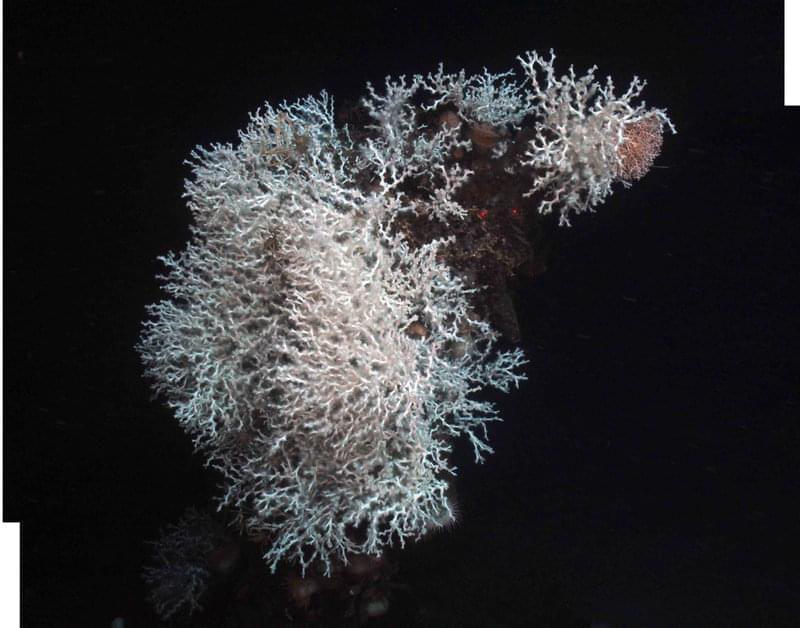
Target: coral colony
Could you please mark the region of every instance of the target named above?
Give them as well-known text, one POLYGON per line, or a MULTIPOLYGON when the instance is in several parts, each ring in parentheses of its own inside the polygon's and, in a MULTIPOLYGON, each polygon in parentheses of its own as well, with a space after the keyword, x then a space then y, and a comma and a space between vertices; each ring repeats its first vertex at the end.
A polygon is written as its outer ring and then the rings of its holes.
POLYGON ((616 182, 626 186, 645 175, 660 150, 664 126, 675 130, 665 111, 636 102, 645 84, 636 77, 620 96, 610 78, 599 84, 593 72, 556 76, 553 59, 530 52, 519 58, 521 73, 446 73, 442 66, 426 76, 387 78, 382 88, 369 85, 359 105, 337 113, 328 93, 258 110, 234 144, 197 148, 192 154, 193 178, 185 184, 193 217, 192 238, 183 252, 165 256, 164 300, 151 306, 138 348, 148 376, 205 457, 226 479, 220 505, 235 513, 242 530, 261 541, 265 561, 273 571, 282 562, 296 564, 301 575, 313 564, 324 574, 358 556, 379 556, 388 545, 400 546, 454 520, 449 484, 456 471, 450 458, 454 440, 465 435, 478 462, 490 451, 486 424, 499 419, 495 406, 478 395, 486 387, 507 391, 524 379, 522 351, 508 348, 520 334, 505 281, 534 263, 537 251, 532 237, 540 214, 557 213, 561 225, 604 202, 616 182))

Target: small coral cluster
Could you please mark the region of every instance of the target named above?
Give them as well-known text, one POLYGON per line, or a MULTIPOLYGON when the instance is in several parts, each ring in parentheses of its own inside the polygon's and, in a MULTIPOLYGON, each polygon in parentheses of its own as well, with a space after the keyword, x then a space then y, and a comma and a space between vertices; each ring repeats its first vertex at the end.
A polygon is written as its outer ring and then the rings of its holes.
POLYGON ((529 193, 542 192, 544 196, 539 209, 546 214, 556 208, 560 211, 560 224, 569 224, 569 215, 592 209, 604 201, 617 181, 629 186, 629 181, 642 177, 660 151, 663 127, 675 130, 665 111, 660 109, 648 109, 644 102, 635 103, 647 83, 635 77, 623 95, 615 95, 613 80, 609 76, 603 86, 595 81, 595 66, 579 78, 571 67, 568 75, 557 78, 554 68, 554 54, 548 61, 533 51, 520 60, 531 85, 530 98, 538 107, 534 138, 530 143, 522 163, 533 168, 538 175, 529 193))
POLYGON ((153 384, 211 464, 224 474, 226 485, 220 504, 231 508, 248 534, 264 539, 265 558, 273 570, 282 559, 296 562, 303 570, 315 560, 326 568, 355 555, 379 554, 387 545, 413 539, 452 518, 447 487, 456 470, 450 461, 453 439, 466 435, 478 461, 488 452, 486 424, 498 418, 494 405, 477 395, 487 386, 506 391, 523 380, 521 351, 498 348, 498 326, 481 295, 487 282, 501 281, 525 261, 525 225, 530 216, 559 209, 561 222, 604 201, 614 182, 640 178, 658 150, 666 113, 632 103, 644 86, 637 78, 623 95, 615 97, 612 83, 597 85, 593 73, 555 77, 552 62, 531 53, 521 59, 522 81, 511 73, 447 74, 442 68, 426 76, 386 80, 382 90, 369 85, 366 97, 340 124, 328 94, 258 110, 236 145, 217 145, 193 152, 193 177, 185 186, 194 219, 192 239, 182 253, 166 255, 165 300, 151 306, 138 349, 153 384), (486 227, 488 216, 502 216, 501 227, 486 227))
POLYGON ((207 589, 211 575, 209 555, 225 537, 224 531, 208 514, 189 508, 177 523, 168 526, 157 541, 151 543, 153 550, 152 564, 145 567, 143 574, 144 580, 150 586, 149 600, 160 617, 165 620, 181 614, 188 615, 202 609, 201 600, 207 589))

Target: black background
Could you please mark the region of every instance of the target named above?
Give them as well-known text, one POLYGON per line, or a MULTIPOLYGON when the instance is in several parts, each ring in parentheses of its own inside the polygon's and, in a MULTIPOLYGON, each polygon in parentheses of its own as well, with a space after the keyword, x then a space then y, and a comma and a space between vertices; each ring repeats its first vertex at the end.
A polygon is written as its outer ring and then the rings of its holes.
POLYGON ((503 72, 524 50, 557 50, 559 69, 597 65, 623 88, 635 73, 648 79, 646 102, 667 109, 680 134, 667 137, 656 168, 630 190, 619 189, 596 214, 577 217, 569 230, 553 227, 550 269, 517 293, 530 378, 517 393, 497 397, 505 421, 491 427, 494 455, 481 467, 460 454, 459 491, 464 522, 451 532, 398 554, 401 577, 421 599, 417 625, 472 626, 558 625, 541 610, 555 598, 582 625, 604 622, 611 626, 800 626, 800 580, 795 546, 799 528, 798 334, 796 310, 799 110, 782 108, 782 18, 780 2, 459 2, 342 4, 158 2, 137 4, 26 2, 4 2, 4 171, 5 518, 23 521, 23 607, 26 626, 107 626, 116 615, 128 618, 127 626, 152 625, 139 576, 148 540, 189 505, 206 502, 214 483, 168 411, 151 398, 134 349, 146 305, 159 299, 156 256, 181 248, 188 237, 189 214, 181 198, 186 158, 195 144, 232 141, 257 106, 329 90, 335 97, 358 98, 366 81, 445 68, 503 72))

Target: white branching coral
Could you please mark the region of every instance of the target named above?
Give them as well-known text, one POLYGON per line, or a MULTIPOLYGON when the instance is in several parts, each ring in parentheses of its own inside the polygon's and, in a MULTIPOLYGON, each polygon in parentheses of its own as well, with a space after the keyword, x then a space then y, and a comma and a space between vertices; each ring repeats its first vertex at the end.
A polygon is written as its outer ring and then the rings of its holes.
POLYGON ((445 74, 441 64, 436 73, 430 73, 424 81, 425 88, 435 99, 425 108, 433 111, 445 104, 453 104, 463 119, 469 122, 501 126, 508 125, 518 128, 525 117, 534 112, 534 107, 527 97, 522 85, 506 79, 513 78, 513 70, 498 74, 491 74, 486 69, 479 75, 467 76, 463 69, 456 74, 445 74))
POLYGON ((660 150, 663 126, 669 126, 674 134, 675 130, 664 109, 647 109, 644 102, 634 103, 647 83, 635 77, 624 94, 616 96, 612 79, 608 77, 604 86, 596 82, 593 66, 585 75, 578 77, 571 66, 567 75, 557 78, 554 67, 555 54, 548 60, 531 51, 519 59, 531 86, 529 99, 536 107, 535 138, 531 141, 522 164, 532 167, 538 176, 528 194, 542 192, 546 195, 539 207, 540 212, 549 213, 556 207, 560 212, 560 223, 569 225, 569 213, 580 213, 600 205, 612 191, 612 183, 619 181, 628 186, 630 179, 642 176, 660 150), (632 145, 630 141, 644 129, 648 130, 649 142, 632 145), (631 161, 646 163, 646 168, 636 168, 637 176, 631 177, 631 161))
MULTIPOLYGON (((475 206, 522 203, 545 212, 560 204, 563 217, 602 201, 612 180, 635 180, 649 164, 634 148, 626 159, 620 156, 627 137, 651 147, 667 115, 627 104, 641 90, 638 81, 620 99, 593 84, 592 77, 555 79, 549 63, 531 53, 522 64, 528 78, 518 85, 509 73, 469 77, 463 72, 386 80, 382 93, 369 85, 360 109, 363 125, 337 125, 332 100, 327 93, 256 112, 236 144, 197 148, 192 155, 193 178, 185 185, 194 220, 193 237, 183 252, 162 258, 168 272, 162 279, 167 298, 151 307, 138 348, 148 376, 196 444, 226 480, 221 504, 232 508, 247 533, 266 540, 265 558, 273 570, 284 559, 306 567, 316 560, 326 568, 355 554, 378 554, 388 545, 416 538, 451 515, 447 492, 455 468, 450 459, 453 439, 466 435, 478 461, 488 452, 486 424, 499 418, 493 404, 476 396, 485 386, 507 391, 521 381, 524 358, 520 350, 499 350, 490 317, 476 299, 482 288, 461 261, 478 259, 470 252, 454 258, 454 244, 474 218, 475 206), (660 124, 625 134, 630 125, 651 120, 660 124), (535 66, 546 68, 546 84, 536 82, 535 66), (594 106, 586 104, 595 93, 601 94, 594 106)), ((466 232, 472 240, 485 231, 466 232)))

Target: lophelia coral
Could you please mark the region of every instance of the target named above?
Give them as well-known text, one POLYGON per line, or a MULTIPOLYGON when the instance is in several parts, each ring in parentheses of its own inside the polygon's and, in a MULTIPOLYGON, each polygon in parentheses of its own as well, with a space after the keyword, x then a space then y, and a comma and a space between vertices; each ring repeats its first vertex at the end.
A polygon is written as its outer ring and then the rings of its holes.
POLYGON ((522 81, 511 73, 446 74, 442 67, 427 76, 387 78, 381 90, 368 84, 366 97, 339 122, 328 93, 256 111, 236 144, 197 148, 192 155, 193 176, 185 188, 194 219, 192 238, 184 251, 164 257, 166 299, 151 306, 138 348, 149 377, 195 443, 226 480, 220 504, 232 508, 246 532, 264 540, 265 559, 274 570, 282 559, 297 562, 303 570, 315 559, 326 568, 359 554, 378 554, 391 543, 403 543, 452 518, 447 487, 456 470, 451 461, 453 439, 466 436, 478 461, 489 452, 486 424, 499 418, 493 404, 479 396, 485 386, 507 391, 524 379, 522 351, 501 348, 486 283, 502 283, 530 254, 525 232, 535 214, 558 209, 562 220, 602 203, 616 180, 624 184, 643 175, 658 149, 667 113, 632 103, 644 86, 637 78, 623 95, 615 97, 611 82, 598 86, 592 73, 555 78, 553 62, 530 52, 521 60, 522 81))

